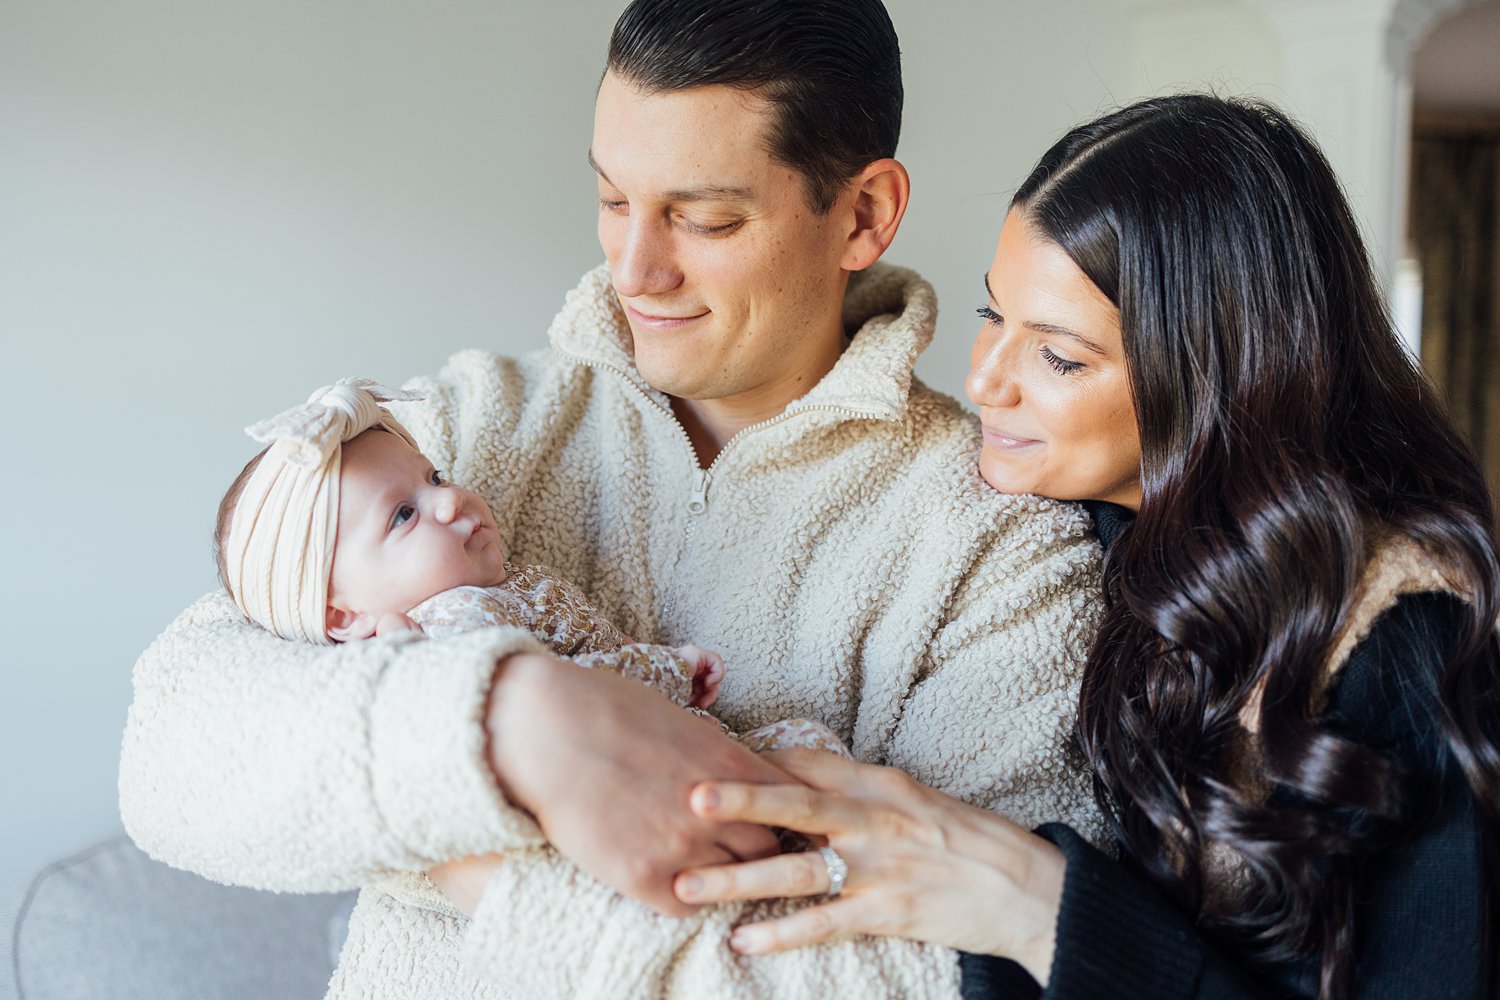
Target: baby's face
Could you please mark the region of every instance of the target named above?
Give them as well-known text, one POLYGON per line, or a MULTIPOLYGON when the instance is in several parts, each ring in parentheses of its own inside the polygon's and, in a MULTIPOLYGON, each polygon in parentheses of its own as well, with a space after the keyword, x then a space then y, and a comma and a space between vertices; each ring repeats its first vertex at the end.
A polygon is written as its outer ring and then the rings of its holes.
POLYGON ((374 615, 405 612, 436 593, 461 585, 492 586, 505 580, 505 555, 493 517, 486 503, 472 492, 444 481, 426 458, 394 433, 372 429, 344 444, 341 467, 339 513, 328 603, 344 611, 374 615))

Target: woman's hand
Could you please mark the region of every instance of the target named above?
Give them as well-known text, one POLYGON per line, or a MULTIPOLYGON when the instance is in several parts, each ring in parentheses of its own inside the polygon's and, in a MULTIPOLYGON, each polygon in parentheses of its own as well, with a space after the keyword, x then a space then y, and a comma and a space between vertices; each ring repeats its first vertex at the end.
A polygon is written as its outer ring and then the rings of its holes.
MULTIPOLYGON (((781 918, 738 927, 730 940, 735 951, 751 954, 794 948, 857 933, 905 937, 969 951, 1013 957, 1044 985, 1050 972, 1066 859, 1053 845, 1003 818, 923 786, 897 770, 862 764, 818 751, 790 750, 765 754, 772 763, 805 782, 805 786, 714 782, 698 784, 690 798, 692 809, 706 820, 764 823, 825 839, 848 864, 847 880, 838 898, 781 918)), ((678 874, 674 889, 684 902, 701 903, 729 900, 822 895, 829 887, 828 869, 820 853, 810 851, 736 864, 692 868, 678 874)))

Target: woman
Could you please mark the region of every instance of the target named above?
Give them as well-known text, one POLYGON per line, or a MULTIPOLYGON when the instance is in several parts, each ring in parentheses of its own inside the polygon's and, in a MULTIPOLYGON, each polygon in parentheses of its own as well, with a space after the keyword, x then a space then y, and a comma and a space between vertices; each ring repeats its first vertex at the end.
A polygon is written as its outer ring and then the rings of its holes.
POLYGON ((1079 733, 1124 860, 1116 864, 1062 826, 1031 833, 882 769, 798 753, 777 761, 809 786, 699 785, 693 806, 707 818, 764 822, 827 837, 832 850, 681 873, 676 890, 688 902, 827 893, 839 898, 781 919, 739 927, 731 944, 754 955, 857 932, 906 936, 962 948, 967 996, 1014 996, 1022 966, 1054 997, 1479 997, 1496 989, 1495 836, 1500 810, 1500 684, 1494 626, 1500 607, 1491 507, 1475 461, 1393 334, 1355 225, 1327 162, 1290 120, 1266 106, 1197 95, 1145 101, 1075 129, 1048 152, 1014 197, 991 268, 968 388, 986 426, 981 475, 999 490, 1090 500, 1105 548, 1105 619, 1082 680, 1079 733))

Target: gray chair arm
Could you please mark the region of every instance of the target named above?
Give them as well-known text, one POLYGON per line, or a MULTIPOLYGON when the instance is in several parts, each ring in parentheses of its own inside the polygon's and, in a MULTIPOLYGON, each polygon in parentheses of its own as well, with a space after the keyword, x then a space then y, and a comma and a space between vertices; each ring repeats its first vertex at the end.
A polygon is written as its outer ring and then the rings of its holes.
POLYGON ((151 860, 122 835, 47 866, 21 887, 0 895, 0 1000, 204 1000, 316 1000, 324 995, 355 894, 289 895, 219 885, 151 860))

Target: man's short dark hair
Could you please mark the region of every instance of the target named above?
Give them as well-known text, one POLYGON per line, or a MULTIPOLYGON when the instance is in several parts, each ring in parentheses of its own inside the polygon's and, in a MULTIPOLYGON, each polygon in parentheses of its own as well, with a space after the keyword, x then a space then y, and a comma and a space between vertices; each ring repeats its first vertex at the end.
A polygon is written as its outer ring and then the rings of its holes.
POLYGON ((881 0, 634 0, 617 21, 610 42, 607 68, 622 79, 649 92, 667 92, 720 84, 754 92, 772 103, 776 113, 769 140, 771 156, 804 174, 809 200, 818 213, 828 212, 843 185, 871 161, 896 154, 903 100, 898 39, 881 0))

